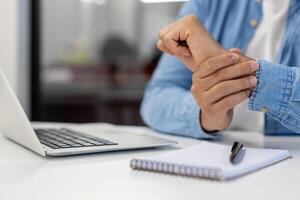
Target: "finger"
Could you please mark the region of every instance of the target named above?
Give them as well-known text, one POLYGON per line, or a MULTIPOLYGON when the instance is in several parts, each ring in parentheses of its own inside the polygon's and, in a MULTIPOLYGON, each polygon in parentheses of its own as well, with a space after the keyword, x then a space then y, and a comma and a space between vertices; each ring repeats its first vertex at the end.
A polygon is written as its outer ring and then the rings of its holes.
MULTIPOLYGON (((196 66, 194 60, 192 56, 183 56, 179 55, 181 56, 177 56, 190 71, 194 72, 196 67, 194 66, 196 66)), ((157 48, 164 52, 165 52, 171 55, 174 55, 174 53, 169 50, 160 39, 157 43, 157 48)))
POLYGON ((240 54, 241 52, 242 51, 238 48, 232 48, 228 50, 231 51, 229 52, 240 54))
POLYGON ((211 88, 215 85, 223 81, 239 78, 244 76, 253 74, 259 67, 259 65, 254 61, 247 61, 249 62, 238 63, 228 67, 220 69, 211 75, 206 77, 200 81, 206 84, 203 84, 205 90, 209 90, 211 88))
POLYGON ((218 110, 223 110, 227 111, 233 108, 240 103, 244 101, 250 96, 251 92, 251 90, 247 89, 231 95, 225 97, 219 101, 214 104, 215 109, 218 110))
POLYGON ((195 74, 198 78, 203 78, 208 76, 212 74, 218 70, 225 67, 232 65, 238 62, 239 61, 239 57, 237 54, 227 53, 229 54, 225 54, 218 56, 213 57, 208 59, 204 61, 196 71, 195 74))
POLYGON ((159 34, 159 38, 161 39, 175 27, 177 23, 177 21, 174 22, 166 26, 160 30, 159 34))
MULTIPOLYGON (((193 58, 191 57, 193 56, 177 56, 190 71, 194 72, 196 67, 194 66, 196 66, 193 58)), ((165 52, 171 55, 174 55, 173 52, 172 52, 165 46, 161 40, 160 39, 157 43, 157 48, 164 52, 165 52)))
POLYGON ((251 76, 241 78, 227 81, 224 81, 214 86, 209 90, 206 93, 209 100, 210 98, 212 102, 214 102, 218 101, 223 98, 231 94, 233 94, 243 90, 248 89, 256 85, 257 83, 257 79, 256 77, 251 75, 251 76))
POLYGON ((182 36, 180 36, 181 33, 175 29, 174 29, 168 33, 161 38, 161 40, 166 47, 175 55, 178 57, 181 56, 191 56, 191 53, 188 47, 189 46, 181 45, 177 42, 180 41, 181 41, 182 36))
POLYGON ((161 40, 160 39, 157 43, 157 47, 158 49, 171 55, 173 55, 173 53, 165 46, 161 40))

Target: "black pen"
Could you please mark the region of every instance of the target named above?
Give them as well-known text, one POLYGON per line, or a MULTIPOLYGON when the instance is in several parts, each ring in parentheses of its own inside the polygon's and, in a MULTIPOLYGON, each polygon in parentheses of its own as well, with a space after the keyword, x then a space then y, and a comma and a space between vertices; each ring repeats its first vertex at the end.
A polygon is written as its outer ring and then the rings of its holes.
POLYGON ((234 142, 232 148, 231 147, 230 162, 233 164, 239 164, 243 159, 246 152, 245 148, 244 150, 243 148, 243 144, 238 142, 234 142))

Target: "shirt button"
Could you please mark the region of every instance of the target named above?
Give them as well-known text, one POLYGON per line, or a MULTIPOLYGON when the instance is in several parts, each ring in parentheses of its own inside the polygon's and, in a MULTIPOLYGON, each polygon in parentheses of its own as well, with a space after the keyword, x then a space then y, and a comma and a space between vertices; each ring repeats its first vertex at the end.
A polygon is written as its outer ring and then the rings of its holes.
POLYGON ((256 27, 257 25, 257 20, 256 19, 252 19, 251 21, 250 19, 250 24, 252 27, 256 27))
POLYGON ((265 107, 263 107, 259 110, 264 113, 268 112, 268 109, 265 107))

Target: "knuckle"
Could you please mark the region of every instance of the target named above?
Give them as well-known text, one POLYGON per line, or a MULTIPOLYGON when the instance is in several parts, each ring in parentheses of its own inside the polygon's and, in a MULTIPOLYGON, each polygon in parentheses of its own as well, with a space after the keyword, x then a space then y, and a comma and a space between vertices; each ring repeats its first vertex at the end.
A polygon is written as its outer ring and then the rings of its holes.
POLYGON ((186 20, 190 22, 192 22, 196 20, 197 20, 197 19, 196 15, 192 14, 190 14, 186 16, 185 19, 186 20))
POLYGON ((240 69, 243 74, 251 72, 250 65, 250 63, 243 63, 241 67, 240 68, 240 69))
POLYGON ((193 84, 190 89, 192 94, 195 95, 196 93, 196 86, 193 84))
POLYGON ((198 74, 197 73, 193 73, 192 78, 192 82, 194 86, 195 82, 200 78, 198 78, 198 74))
POLYGON ((167 41, 169 37, 168 34, 163 34, 161 40, 163 41, 167 41))
POLYGON ((159 43, 156 43, 156 48, 160 50, 162 50, 159 43))
POLYGON ((251 85, 250 84, 249 78, 243 78, 245 79, 241 79, 240 82, 240 87, 243 88, 247 88, 251 85))
POLYGON ((206 108, 208 107, 204 104, 203 103, 201 99, 197 99, 197 103, 201 109, 206 110, 208 110, 206 108))
POLYGON ((162 50, 162 45, 160 41, 159 41, 156 43, 156 47, 161 50, 162 50))
POLYGON ((162 31, 161 30, 158 34, 159 38, 162 39, 164 35, 164 32, 162 31))
POLYGON ((203 92, 201 92, 202 90, 201 91, 201 86, 193 84, 190 89, 192 95, 197 101, 198 103, 198 100, 201 104, 203 100, 202 101, 203 97, 203 92))
POLYGON ((169 37, 168 34, 164 33, 163 32, 160 36, 161 41, 167 41, 169 37))
POLYGON ((210 72, 210 66, 209 61, 206 61, 202 63, 200 67, 201 69, 202 67, 203 72, 208 73, 210 72))

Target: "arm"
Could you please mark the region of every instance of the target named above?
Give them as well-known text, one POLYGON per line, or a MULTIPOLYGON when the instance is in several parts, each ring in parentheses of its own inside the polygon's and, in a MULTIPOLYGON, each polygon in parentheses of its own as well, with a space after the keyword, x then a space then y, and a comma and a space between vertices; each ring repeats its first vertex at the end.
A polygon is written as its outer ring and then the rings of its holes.
POLYGON ((192 73, 178 60, 172 56, 164 54, 160 61, 156 71, 146 88, 141 108, 141 114, 143 119, 147 125, 156 130, 164 132, 197 138, 210 138, 214 136, 205 133, 201 128, 199 121, 199 108, 190 92, 191 81, 192 73))
POLYGON ((229 53, 207 59, 192 75, 191 94, 188 87, 191 85, 191 72, 186 70, 184 66, 178 65, 177 61, 174 57, 164 56, 146 91, 142 107, 142 115, 146 123, 153 128, 161 131, 199 138, 206 138, 212 136, 205 133, 204 129, 209 131, 222 130, 226 128, 230 125, 233 114, 233 107, 248 98, 250 94, 250 90, 256 83, 256 77, 250 74, 257 70, 258 65, 254 61, 238 63, 237 54, 229 53), (209 75, 204 77, 202 72, 209 75))
MULTIPOLYGON (((157 44, 158 48, 163 51, 175 56, 193 72, 193 78, 191 90, 193 96, 201 110, 199 120, 203 128, 208 131, 222 130, 228 127, 232 121, 233 113, 233 108, 238 104, 247 99, 251 92, 251 88, 256 84, 256 78, 247 73, 239 74, 243 69, 247 69, 251 65, 252 59, 240 54, 239 59, 241 62, 238 66, 233 63, 224 66, 224 62, 215 62, 214 59, 222 59, 222 55, 228 55, 229 51, 223 48, 209 33, 204 26, 195 15, 188 15, 167 26, 161 30, 159 35, 160 39, 157 44), (222 69, 225 67, 229 68, 230 65, 230 69, 222 69)), ((254 62, 253 64, 254 68, 253 72, 258 65, 254 62)))
MULTIPOLYGON (((205 133, 201 128, 199 121, 199 108, 192 95, 190 89, 192 82, 192 73, 178 59, 171 55, 164 54, 161 59, 153 76, 146 88, 141 108, 141 115, 145 123, 154 129, 159 131, 197 138, 212 138, 213 136, 205 133)), ((203 21, 204 21, 208 15, 208 1, 202 0, 197 1, 189 0, 180 11, 179 18, 188 14, 193 14, 203 21)))
POLYGON ((258 79, 258 85, 254 89, 251 96, 250 95, 249 107, 251 110, 258 111, 267 112, 265 113, 278 121, 283 125, 297 133, 300 133, 300 68, 271 63, 267 61, 258 59, 257 62, 259 63, 260 67, 256 74, 258 79))

